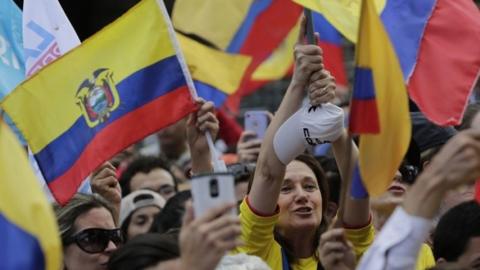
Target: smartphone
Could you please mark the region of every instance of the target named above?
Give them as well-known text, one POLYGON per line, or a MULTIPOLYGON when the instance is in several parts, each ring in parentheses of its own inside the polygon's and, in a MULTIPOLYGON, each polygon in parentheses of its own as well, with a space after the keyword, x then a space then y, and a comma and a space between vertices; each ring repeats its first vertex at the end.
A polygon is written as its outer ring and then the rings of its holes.
POLYGON ((256 133, 256 138, 263 139, 268 126, 269 119, 267 111, 247 111, 244 115, 244 126, 245 130, 247 130, 252 131, 256 133))
MULTIPOLYGON (((191 189, 193 201, 194 212, 196 217, 201 216, 210 209, 226 203, 236 203, 234 183, 234 175, 230 173, 213 173, 211 174, 205 174, 192 177, 191 184, 191 189)), ((230 215, 237 215, 236 208, 232 208, 230 215)))

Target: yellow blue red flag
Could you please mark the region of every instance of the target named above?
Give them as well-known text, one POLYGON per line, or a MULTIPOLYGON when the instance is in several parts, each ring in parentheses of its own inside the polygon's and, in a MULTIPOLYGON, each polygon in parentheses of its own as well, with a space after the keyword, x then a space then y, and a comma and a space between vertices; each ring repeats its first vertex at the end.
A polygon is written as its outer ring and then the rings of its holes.
POLYGON ((18 269, 39 269, 58 270, 61 266, 62 249, 55 217, 51 208, 32 170, 27 158, 26 151, 21 147, 14 134, 4 122, 0 119, 0 240, 1 245, 0 254, 1 269, 9 270, 18 269))
MULTIPOLYGON (((183 33, 196 36, 218 49, 231 54, 249 55, 252 60, 244 72, 241 84, 232 94, 218 89, 196 85, 200 96, 209 91, 213 93, 209 96, 216 97, 215 104, 223 104, 232 110, 237 112, 241 97, 251 92, 252 87, 257 87, 256 83, 251 81, 252 75, 257 69, 280 45, 287 37, 298 21, 303 9, 298 5, 289 0, 211 0, 207 1, 199 0, 176 0, 172 14, 172 19, 176 29, 183 33)), ((266 73, 272 72, 271 66, 265 66, 256 76, 265 77, 266 73)), ((272 70, 277 74, 288 69, 289 65, 283 65, 278 69, 272 70)))
MULTIPOLYGON (((374 0, 375 10, 379 15, 398 57, 402 70, 404 80, 411 98, 425 115, 434 123, 440 125, 458 125, 462 118, 471 92, 480 74, 480 17, 480 11, 472 0, 458 0, 454 1, 446 0, 374 0)), ((293 0, 298 3, 319 12, 344 35, 353 42, 357 42, 357 31, 359 27, 360 7, 361 0, 293 0)))
MULTIPOLYGON (((353 175, 360 176, 369 194, 374 196, 379 195, 386 191, 392 180, 408 148, 411 134, 411 125, 409 115, 407 92, 398 58, 375 8, 373 0, 363 0, 361 12, 359 38, 356 49, 356 65, 353 94, 351 107, 349 128, 352 133, 360 134, 359 165, 360 172, 353 175)), ((359 177, 354 177, 354 181, 360 181, 359 177)))
POLYGON ((66 203, 76 191, 81 181, 103 162, 133 143, 156 131, 177 121, 193 111, 195 106, 186 81, 186 65, 179 60, 173 29, 162 1, 143 0, 125 14, 76 48, 43 69, 18 87, 0 104, 23 133, 56 200, 60 203, 66 203))

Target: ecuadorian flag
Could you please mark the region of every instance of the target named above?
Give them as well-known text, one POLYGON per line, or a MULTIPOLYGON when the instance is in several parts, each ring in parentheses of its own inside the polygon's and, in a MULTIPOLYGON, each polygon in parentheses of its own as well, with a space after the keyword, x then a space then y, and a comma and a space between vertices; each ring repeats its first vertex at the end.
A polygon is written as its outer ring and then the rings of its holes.
POLYGON ((185 116, 195 108, 185 77, 186 65, 182 64, 177 56, 173 31, 162 1, 143 0, 117 20, 86 41, 80 46, 58 59, 21 85, 0 104, 14 121, 24 135, 54 196, 59 203, 66 203, 76 191, 81 181, 103 162, 126 147, 152 133, 177 121, 185 116))
POLYGON ((5 270, 22 269, 40 269, 58 270, 61 266, 62 249, 56 220, 52 210, 30 166, 25 152, 7 125, 0 118, 0 237, 0 268, 5 270))
MULTIPOLYGON (((373 0, 363 0, 361 12, 359 36, 356 51, 356 63, 355 78, 350 116, 350 132, 360 134, 359 165, 360 173, 355 173, 354 181, 359 181, 361 176, 369 194, 374 196, 382 194, 390 184, 408 148, 411 134, 411 125, 409 117, 407 91, 403 81, 402 71, 397 57, 382 23, 375 9, 373 0)), ((355 182, 352 186, 356 186, 355 182)))

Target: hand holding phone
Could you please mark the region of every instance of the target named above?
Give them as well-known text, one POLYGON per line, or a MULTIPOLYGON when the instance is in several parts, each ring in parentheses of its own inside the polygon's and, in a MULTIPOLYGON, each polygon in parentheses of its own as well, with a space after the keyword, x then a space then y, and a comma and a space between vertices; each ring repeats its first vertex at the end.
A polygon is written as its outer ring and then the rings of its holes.
MULTIPOLYGON (((192 192, 194 212, 196 217, 201 216, 210 209, 226 203, 236 203, 234 184, 234 176, 230 173, 215 173, 211 174, 205 174, 192 177, 192 192)), ((236 209, 232 209, 231 214, 237 216, 236 209)))
POLYGON ((252 131, 256 133, 256 138, 263 139, 265 135, 266 130, 268 126, 269 120, 268 112, 266 111, 247 111, 244 116, 244 126, 245 130, 252 131))

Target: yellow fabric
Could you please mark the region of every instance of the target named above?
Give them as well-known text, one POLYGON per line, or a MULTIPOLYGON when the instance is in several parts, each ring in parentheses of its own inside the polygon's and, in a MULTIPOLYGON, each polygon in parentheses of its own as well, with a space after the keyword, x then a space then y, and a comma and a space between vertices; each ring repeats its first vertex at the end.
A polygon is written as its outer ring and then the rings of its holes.
MULTIPOLYGON (((293 0, 297 3, 320 13, 340 32, 348 39, 354 43, 357 43, 361 0, 293 0)), ((380 14, 384 9, 387 0, 374 0, 377 12, 380 14)))
POLYGON ((435 259, 433 255, 433 253, 431 249, 427 244, 423 244, 421 247, 418 259, 417 261, 416 270, 425 270, 435 266, 435 259))
POLYGON ((386 191, 403 159, 409 146, 411 134, 411 124, 409 112, 407 93, 400 64, 392 45, 371 0, 363 0, 362 14, 360 22, 360 38, 357 44, 356 53, 356 67, 365 70, 369 70, 373 77, 374 90, 378 111, 380 131, 378 134, 364 134, 360 136, 359 159, 360 174, 368 192, 372 197, 381 195, 386 191))
POLYGON ((237 90, 240 84, 246 69, 251 61, 251 57, 238 54, 230 54, 214 49, 208 47, 202 44, 180 34, 176 34, 185 57, 188 66, 193 79, 210 85, 227 94, 231 94, 237 90))
POLYGON ((195 34, 207 40, 213 44, 218 48, 222 50, 226 49, 234 37, 244 20, 249 10, 252 0, 176 0, 172 14, 172 20, 176 29, 184 33, 195 34))
POLYGON ((176 54, 168 32, 167 22, 158 6, 156 0, 143 0, 119 19, 109 25, 74 49, 43 69, 28 80, 20 85, 0 104, 15 122, 27 140, 33 152, 37 153, 52 141, 69 129, 78 118, 82 116, 82 111, 76 100, 76 91, 84 80, 92 76, 92 72, 100 68, 107 68, 113 71, 113 80, 117 83, 139 70, 176 54))
MULTIPOLYGON (((240 217, 242 229, 241 239, 244 243, 244 245, 235 249, 233 253, 246 253, 250 255, 258 256, 268 264, 272 270, 282 270, 282 264, 281 247, 274 239, 274 228, 279 216, 278 214, 267 217, 261 217, 252 212, 245 199, 240 206, 240 217)), ((308 258, 299 260, 296 264, 293 265, 293 270, 317 270, 317 261, 313 256, 308 258)))
MULTIPOLYGON (((62 249, 56 220, 51 207, 48 202, 32 170, 27 158, 26 153, 17 140, 14 134, 4 122, 0 120, 0 211, 6 219, 37 239, 44 254, 46 266, 37 266, 42 269, 55 270, 60 269, 62 258, 62 249)), ((0 248, 9 248, 3 246, 0 248)), ((0 236, 2 238, 7 236, 0 236)))
POLYGON ((361 257, 371 245, 373 243, 375 236, 375 231, 372 221, 366 226, 361 228, 355 229, 346 229, 345 232, 347 240, 351 242, 354 247, 354 252, 358 262, 361 257))

